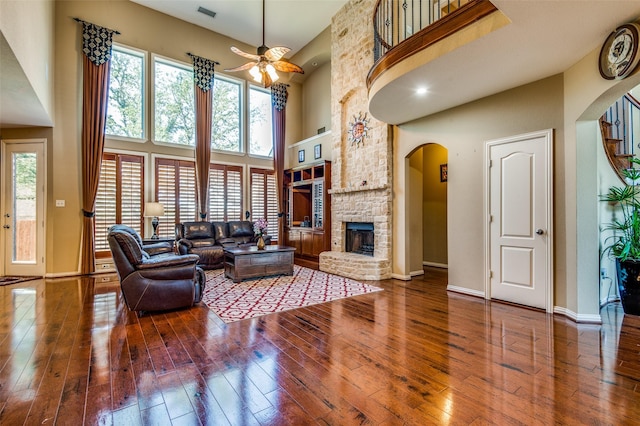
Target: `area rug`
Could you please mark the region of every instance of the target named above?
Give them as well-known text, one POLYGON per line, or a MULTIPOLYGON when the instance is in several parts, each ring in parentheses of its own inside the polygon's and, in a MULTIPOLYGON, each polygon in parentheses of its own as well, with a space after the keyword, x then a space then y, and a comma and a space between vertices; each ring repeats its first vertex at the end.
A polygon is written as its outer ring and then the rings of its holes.
POLYGON ((206 284, 202 300, 211 309, 226 323, 289 310, 382 290, 381 288, 366 284, 347 278, 299 266, 294 264, 294 273, 291 277, 282 275, 257 279, 250 279, 235 283, 224 276, 224 270, 206 271, 206 284))
POLYGON ((41 276, 0 276, 0 286, 13 284, 42 278, 41 276))

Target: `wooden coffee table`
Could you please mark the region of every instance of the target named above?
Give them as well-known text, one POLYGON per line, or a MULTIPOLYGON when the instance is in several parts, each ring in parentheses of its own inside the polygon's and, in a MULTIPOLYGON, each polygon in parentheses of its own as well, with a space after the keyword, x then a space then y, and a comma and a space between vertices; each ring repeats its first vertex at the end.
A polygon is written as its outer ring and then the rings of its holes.
POLYGON ((225 248, 225 276, 232 279, 234 283, 249 278, 256 278, 265 276, 282 274, 287 275, 293 275, 293 261, 295 248, 293 247, 278 245, 268 245, 262 250, 258 250, 256 246, 238 247, 225 248))

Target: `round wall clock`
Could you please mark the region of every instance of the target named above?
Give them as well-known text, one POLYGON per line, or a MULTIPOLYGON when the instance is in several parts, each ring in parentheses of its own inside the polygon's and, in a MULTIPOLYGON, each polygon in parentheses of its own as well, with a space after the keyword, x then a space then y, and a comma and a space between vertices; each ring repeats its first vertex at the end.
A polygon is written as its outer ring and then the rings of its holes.
POLYGON ((638 45, 640 37, 640 25, 633 23, 628 23, 619 27, 608 36, 603 45, 600 53, 599 62, 599 68, 601 76, 607 80, 622 79, 631 74, 637 66, 640 59, 638 52, 638 45))

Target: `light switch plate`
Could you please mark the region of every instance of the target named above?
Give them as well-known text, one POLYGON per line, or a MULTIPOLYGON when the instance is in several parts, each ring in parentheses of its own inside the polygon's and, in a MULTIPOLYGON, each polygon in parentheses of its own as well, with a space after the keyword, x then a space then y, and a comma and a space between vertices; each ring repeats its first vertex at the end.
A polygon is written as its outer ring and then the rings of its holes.
POLYGON ((65 200, 56 200, 56 207, 65 207, 65 200))

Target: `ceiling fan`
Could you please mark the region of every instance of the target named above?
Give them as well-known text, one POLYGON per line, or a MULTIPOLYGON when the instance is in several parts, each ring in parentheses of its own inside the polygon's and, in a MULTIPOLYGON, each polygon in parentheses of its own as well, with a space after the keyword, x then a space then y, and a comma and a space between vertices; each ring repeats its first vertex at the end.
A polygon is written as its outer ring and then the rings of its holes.
POLYGON ((289 48, 281 46, 270 48, 265 45, 265 0, 262 1, 262 45, 257 48, 257 54, 253 54, 247 53, 233 46, 231 47, 231 51, 236 54, 252 60, 252 61, 240 66, 224 70, 230 72, 240 71, 248 69, 250 74, 257 83, 261 83, 266 88, 270 87, 279 77, 276 71, 289 72, 293 72, 305 74, 302 68, 286 60, 283 60, 283 56, 291 50, 289 48))

